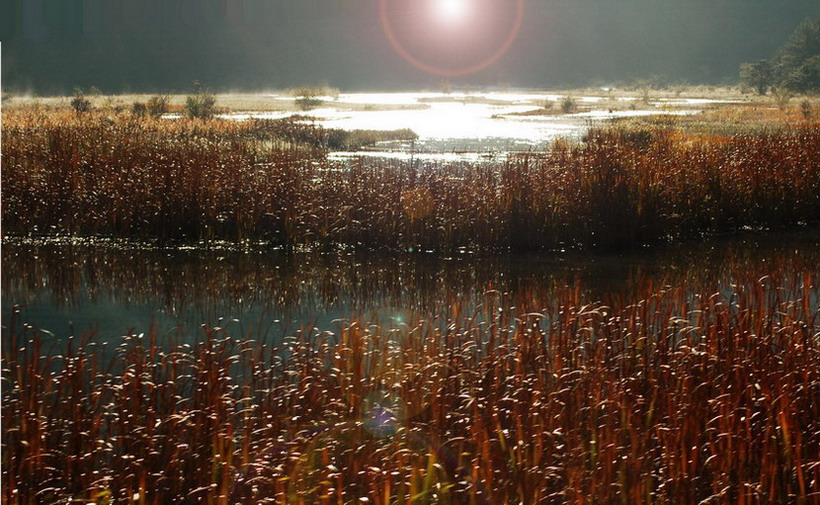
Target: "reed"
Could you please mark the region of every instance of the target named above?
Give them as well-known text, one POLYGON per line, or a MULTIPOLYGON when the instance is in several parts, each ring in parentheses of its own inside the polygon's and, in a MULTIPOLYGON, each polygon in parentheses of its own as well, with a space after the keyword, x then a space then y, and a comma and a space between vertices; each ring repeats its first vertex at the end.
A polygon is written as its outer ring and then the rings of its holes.
POLYGON ((279 341, 254 328, 230 337, 223 328, 204 326, 196 344, 155 329, 105 345, 90 337, 49 341, 13 316, 3 331, 3 499, 5 503, 378 503, 557 503, 814 503, 820 496, 817 462, 820 307, 816 268, 795 272, 772 271, 761 279, 738 271, 731 291, 691 290, 685 282, 607 305, 586 300, 577 286, 557 290, 548 300, 521 292, 513 298, 491 290, 473 311, 456 303, 398 326, 378 325, 359 318, 322 330, 307 327, 279 341))
POLYGON ((7 234, 129 237, 169 242, 226 241, 258 241, 290 248, 301 246, 332 248, 343 246, 397 250, 418 249, 446 251, 458 249, 535 250, 572 247, 608 249, 745 228, 782 228, 820 221, 820 130, 810 121, 793 127, 735 136, 693 135, 665 126, 638 129, 619 127, 592 130, 581 145, 558 142, 549 152, 513 157, 494 163, 410 164, 380 160, 329 161, 323 154, 330 143, 358 142, 356 136, 338 140, 338 133, 292 121, 162 120, 92 112, 78 116, 67 112, 25 109, 8 111, 3 123, 3 228, 7 234))

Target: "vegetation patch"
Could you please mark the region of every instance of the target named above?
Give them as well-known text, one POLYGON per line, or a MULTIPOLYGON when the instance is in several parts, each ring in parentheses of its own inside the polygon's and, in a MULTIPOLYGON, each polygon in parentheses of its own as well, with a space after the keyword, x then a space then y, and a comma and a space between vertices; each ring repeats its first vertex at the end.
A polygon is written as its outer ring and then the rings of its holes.
POLYGON ((817 411, 816 384, 820 360, 815 338, 819 329, 816 272, 771 272, 764 278, 736 275, 730 292, 692 291, 688 282, 604 305, 583 300, 577 288, 567 287, 544 300, 525 296, 510 300, 493 290, 478 309, 466 313, 457 302, 425 315, 417 315, 396 328, 357 318, 328 329, 307 328, 277 340, 261 328, 250 328, 237 335, 207 325, 192 345, 177 330, 167 334, 151 329, 107 346, 88 337, 72 337, 49 353, 45 340, 13 314, 3 333, 3 500, 10 503, 219 503, 418 503, 422 496, 425 503, 580 503, 593 496, 602 503, 642 502, 699 503, 722 500, 808 503, 820 490, 813 474, 817 411))
POLYGON ((293 120, 164 120, 98 113, 77 114, 45 110, 34 113, 22 109, 8 112, 3 121, 4 201, 2 221, 5 234, 107 236, 180 242, 257 240, 283 246, 358 247, 371 249, 452 251, 461 248, 496 250, 540 250, 572 247, 619 249, 676 238, 743 229, 792 227, 820 221, 820 130, 813 119, 802 119, 787 129, 765 129, 725 135, 687 133, 670 122, 638 127, 618 126, 592 130, 581 145, 558 142, 548 151, 489 163, 400 164, 383 160, 331 161, 324 156, 328 148, 354 148, 388 137, 412 137, 411 131, 386 133, 327 130, 293 120), (424 215, 405 208, 409 193, 426 195, 424 215))
POLYGON ((807 19, 796 29, 788 43, 783 46, 773 58, 752 63, 742 64, 740 70, 740 77, 743 83, 763 96, 769 90, 780 90, 795 93, 820 93, 820 17, 815 20, 807 19))

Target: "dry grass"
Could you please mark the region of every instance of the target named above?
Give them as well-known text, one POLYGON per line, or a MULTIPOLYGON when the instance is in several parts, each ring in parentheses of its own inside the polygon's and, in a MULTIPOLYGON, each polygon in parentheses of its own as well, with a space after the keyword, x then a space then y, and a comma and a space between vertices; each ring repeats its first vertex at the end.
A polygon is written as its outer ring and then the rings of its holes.
POLYGON ((674 238, 752 227, 778 228, 820 221, 820 131, 815 123, 745 135, 689 135, 671 127, 635 128, 619 127, 592 131, 584 145, 572 146, 560 142, 546 155, 518 156, 502 163, 409 166, 391 161, 363 160, 347 164, 325 160, 315 148, 325 146, 332 132, 287 121, 161 121, 91 113, 80 117, 64 112, 7 112, 3 126, 3 227, 6 234, 35 235, 109 236, 191 242, 204 240, 259 241, 290 247, 303 246, 454 250, 461 247, 504 250, 535 250, 565 247, 620 248, 674 238))
POLYGON ((333 331, 306 328, 280 342, 252 329, 232 337, 220 328, 205 327, 198 345, 183 344, 179 334, 131 336, 111 348, 87 338, 70 338, 58 349, 47 350, 36 333, 13 319, 3 334, 3 498, 5 503, 372 503, 380 505, 399 503, 680 503, 813 503, 820 497, 817 454, 818 376, 820 365, 817 272, 810 270, 787 275, 775 271, 758 280, 739 273, 730 292, 692 291, 680 284, 607 306, 582 300, 579 287, 570 287, 545 300, 521 294, 512 300, 488 291, 481 306, 467 313, 459 303, 396 327, 372 325, 366 320, 349 321, 333 331))
MULTIPOLYGON (((251 93, 223 93, 215 94, 218 112, 284 112, 297 113, 301 111, 291 90, 271 90, 267 92, 251 93)), ((9 95, 9 99, 2 105, 5 111, 33 108, 60 109, 69 109, 71 97, 57 96, 42 97, 22 95, 9 95)), ((94 108, 110 112, 118 109, 128 111, 134 102, 147 102, 154 94, 118 94, 101 96, 85 95, 94 108)), ((326 102, 326 105, 346 111, 377 110, 409 110, 427 108, 425 104, 367 104, 347 102, 342 98, 326 102)), ((177 112, 183 111, 187 94, 168 94, 170 109, 177 112)))

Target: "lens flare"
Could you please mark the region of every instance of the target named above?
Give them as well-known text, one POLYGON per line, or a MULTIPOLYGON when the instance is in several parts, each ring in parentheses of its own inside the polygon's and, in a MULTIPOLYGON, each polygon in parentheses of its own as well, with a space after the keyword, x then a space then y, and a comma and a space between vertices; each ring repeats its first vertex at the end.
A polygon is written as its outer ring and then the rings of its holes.
POLYGON ((448 24, 455 24, 460 23, 466 20, 470 13, 469 6, 469 0, 437 0, 434 5, 436 17, 441 21, 448 24))
POLYGON ((448 77, 458 77, 478 72, 489 67, 498 61, 513 44, 521 27, 524 11, 524 0, 513 0, 502 10, 497 4, 488 11, 487 6, 493 6, 495 2, 471 0, 434 0, 426 14, 427 24, 414 20, 408 24, 396 10, 396 6, 410 3, 399 0, 379 0, 380 19, 386 36, 394 51, 413 66, 425 72, 448 77), (465 42, 483 34, 480 29, 493 31, 493 25, 498 28, 494 31, 498 36, 496 45, 485 47, 481 45, 464 46, 465 42), (460 44, 462 53, 465 47, 471 48, 476 55, 482 52, 487 56, 453 57, 450 63, 435 62, 443 54, 454 53, 453 49, 460 44), (438 22, 440 33, 449 33, 443 43, 440 35, 431 31, 429 21, 432 15, 438 22), (419 44, 428 41, 428 48, 419 51, 419 44), (433 50, 429 48, 429 42, 439 40, 433 50))

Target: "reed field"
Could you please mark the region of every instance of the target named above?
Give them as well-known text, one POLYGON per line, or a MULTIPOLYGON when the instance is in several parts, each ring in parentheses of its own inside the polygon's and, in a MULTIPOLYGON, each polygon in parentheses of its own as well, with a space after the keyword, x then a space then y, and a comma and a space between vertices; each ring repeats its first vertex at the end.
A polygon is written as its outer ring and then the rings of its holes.
POLYGON ((25 236, 55 235, 121 237, 176 243, 255 241, 285 247, 451 250, 460 248, 522 251, 571 247, 617 249, 665 240, 749 228, 784 228, 816 223, 820 217, 820 132, 814 119, 730 136, 691 132, 667 124, 603 127, 591 130, 582 143, 556 142, 547 152, 527 153, 488 163, 404 163, 385 160, 330 161, 324 154, 334 131, 286 120, 231 121, 157 120, 97 112, 76 115, 64 110, 8 110, 3 120, 3 233, 25 236))
POLYGON ((508 0, 248 1, 29 1, 0 2, 0 37, 5 45, 0 104, 0 505, 820 505, 820 20, 817 2, 629 2, 508 0))
POLYGON ((377 325, 363 319, 340 322, 336 328, 304 328, 278 342, 256 327, 231 336, 220 327, 203 326, 197 344, 184 343, 181 335, 150 330, 107 345, 88 336, 50 342, 12 316, 3 336, 3 498, 5 503, 483 503, 506 504, 531 503, 816 503, 820 496, 818 374, 820 367, 817 271, 774 271, 761 279, 739 271, 729 292, 693 291, 684 283, 660 288, 648 286, 641 296, 608 305, 585 301, 578 286, 556 291, 546 300, 522 291, 513 300, 496 291, 486 292, 483 303, 468 312, 458 303, 399 325, 377 325))
POLYGON ((298 117, 287 119, 158 119, 99 109, 81 113, 45 106, 4 109, 2 129, 3 297, 2 360, 2 502, 12 504, 471 504, 810 504, 820 502, 820 248, 820 123, 794 111, 728 107, 685 118, 662 117, 598 124, 577 141, 558 140, 542 151, 510 153, 482 162, 413 160, 367 157, 334 160, 330 151, 353 150, 384 140, 413 140, 413 131, 328 130, 298 117), (188 308, 265 307, 257 321, 218 319, 195 327, 146 325, 115 337, 84 328, 56 335, 29 319, 25 302, 55 299, 49 311, 111 297, 117 307, 146 303, 175 316, 188 308), (291 311, 349 307, 342 319, 274 326, 291 311), (719 247, 715 236, 742 232, 772 238, 762 255, 751 249, 763 239, 719 247), (625 263, 622 269, 578 267, 615 258, 625 263), (702 249, 675 246, 690 239, 702 249))

